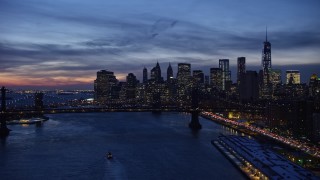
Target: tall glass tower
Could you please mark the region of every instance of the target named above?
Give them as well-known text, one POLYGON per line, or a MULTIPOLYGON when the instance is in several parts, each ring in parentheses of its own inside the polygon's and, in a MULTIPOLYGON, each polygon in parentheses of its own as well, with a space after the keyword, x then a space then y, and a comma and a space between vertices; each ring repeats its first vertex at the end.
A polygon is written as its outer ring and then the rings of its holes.
POLYGON ((95 100, 99 101, 101 103, 106 103, 113 98, 113 90, 116 85, 117 85, 118 81, 116 78, 116 77, 113 72, 105 70, 102 70, 97 72, 97 77, 95 81, 94 79, 94 84, 95 100))
POLYGON ((177 74, 178 90, 177 88, 178 96, 179 100, 181 103, 187 100, 188 99, 187 96, 191 94, 188 93, 189 88, 192 86, 191 75, 191 64, 187 63, 178 63, 178 70, 177 74))
POLYGON ((238 57, 237 62, 237 84, 240 85, 240 82, 241 76, 244 76, 246 72, 246 69, 245 64, 246 58, 244 57, 238 57))
POLYGON ((178 63, 178 67, 177 78, 179 82, 187 83, 190 79, 191 75, 191 64, 187 63, 178 63))
POLYGON ((267 35, 267 28, 266 30, 266 39, 264 43, 262 44, 264 44, 262 52, 262 62, 263 78, 263 85, 267 87, 270 82, 270 77, 271 61, 271 44, 272 43, 268 42, 267 35))
POLYGON ((210 68, 210 83, 211 87, 215 88, 219 90, 222 90, 222 69, 218 68, 210 68))
POLYGON ((159 83, 163 80, 161 76, 161 69, 158 62, 157 63, 156 65, 153 69, 152 67, 151 74, 151 79, 158 83, 159 83))
POLYGON ((229 59, 219 59, 219 68, 221 69, 222 73, 222 90, 226 90, 228 85, 229 82, 230 84, 231 78, 231 71, 229 69, 229 59))
POLYGON ((173 70, 170 63, 169 64, 169 65, 167 69, 167 81, 169 82, 173 77, 173 70))
POLYGON ((147 83, 148 81, 148 72, 146 67, 144 67, 143 72, 143 83, 147 83))
POLYGON ((260 84, 261 88, 260 90, 261 98, 266 99, 272 98, 273 84, 274 84, 272 79, 274 79, 275 78, 271 77, 275 75, 272 70, 271 67, 271 43, 268 41, 267 36, 267 28, 266 31, 266 38, 264 44, 263 42, 262 57, 261 61, 262 63, 261 80, 260 84))

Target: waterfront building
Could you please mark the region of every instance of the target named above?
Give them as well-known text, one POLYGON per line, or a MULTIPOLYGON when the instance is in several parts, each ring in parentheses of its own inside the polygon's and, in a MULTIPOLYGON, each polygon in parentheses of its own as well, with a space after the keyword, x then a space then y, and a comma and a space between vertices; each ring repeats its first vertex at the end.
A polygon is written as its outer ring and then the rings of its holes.
POLYGON ((218 90, 222 90, 222 70, 219 68, 210 68, 210 83, 211 87, 218 90))
POLYGON ((163 89, 165 90, 162 93, 162 103, 165 104, 169 105, 171 103, 175 102, 175 98, 177 95, 177 87, 176 85, 177 81, 173 76, 173 70, 171 66, 171 63, 169 63, 169 65, 167 69, 167 81, 163 89))
POLYGON ((222 90, 228 90, 231 84, 231 71, 229 69, 229 59, 219 59, 219 68, 221 69, 222 75, 221 73, 222 83, 222 90))
POLYGON ((161 75, 161 69, 159 64, 158 61, 156 65, 153 69, 152 67, 151 74, 151 80, 157 83, 159 83, 163 82, 163 79, 161 75))
POLYGON ((126 98, 127 100, 131 99, 135 99, 136 97, 136 87, 139 82, 136 77, 133 73, 129 73, 127 77, 126 78, 126 98))
POLYGON ((189 102, 191 97, 190 90, 191 86, 192 88, 191 73, 191 64, 189 63, 178 63, 177 82, 177 91, 178 99, 180 106, 181 106, 189 102))
POLYGON ((171 66, 171 63, 169 63, 169 65, 167 69, 167 82, 168 82, 173 79, 173 70, 171 66))
POLYGON ((165 92, 164 91, 164 86, 165 86, 163 78, 161 75, 161 69, 159 63, 157 62, 155 67, 151 69, 151 77, 147 85, 147 104, 155 107, 156 104, 157 108, 161 103, 161 98, 165 92))
POLYGON ((178 95, 177 94, 178 89, 177 85, 178 87, 177 79, 175 78, 171 78, 165 85, 165 92, 166 96, 164 101, 163 102, 167 101, 167 104, 175 104, 178 95))
POLYGON ((136 91, 135 96, 136 94, 136 99, 137 105, 138 105, 142 106, 147 104, 147 84, 143 83, 139 83, 138 85, 137 83, 136 91))
POLYGON ((240 85, 240 81, 241 77, 242 76, 244 75, 246 71, 246 67, 245 64, 246 58, 244 57, 238 57, 237 62, 237 82, 238 86, 240 85))
POLYGON ((114 91, 114 89, 117 85, 118 81, 116 78, 116 77, 113 72, 105 70, 102 70, 97 72, 97 77, 95 81, 94 79, 94 96, 95 100, 101 103, 108 103, 109 100, 113 99, 114 91))
POLYGON ((144 67, 143 72, 143 83, 147 83, 148 81, 148 72, 146 67, 144 67))
POLYGON ((121 104, 127 104, 127 99, 126 90, 127 92, 126 82, 119 82, 117 86, 119 89, 119 95, 118 97, 119 101, 117 101, 121 104))

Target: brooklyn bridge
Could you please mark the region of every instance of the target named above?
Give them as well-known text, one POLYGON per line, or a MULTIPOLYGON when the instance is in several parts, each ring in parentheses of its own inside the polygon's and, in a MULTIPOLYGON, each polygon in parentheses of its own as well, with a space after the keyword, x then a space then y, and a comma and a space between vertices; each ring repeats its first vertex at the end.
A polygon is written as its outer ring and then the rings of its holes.
POLYGON ((235 114, 241 113, 245 113, 257 116, 263 115, 264 111, 264 107, 246 105, 223 98, 218 96, 210 98, 210 102, 206 101, 206 102, 199 100, 197 91, 193 91, 190 103, 182 106, 175 106, 158 103, 159 104, 153 104, 149 106, 144 105, 116 103, 102 105, 94 102, 90 93, 71 94, 41 93, 13 94, 6 95, 6 90, 3 86, 1 89, 1 126, 2 132, 7 130, 6 124, 12 120, 35 117, 42 117, 46 114, 65 113, 79 113, 102 112, 151 112, 155 113, 168 112, 185 112, 191 114, 190 128, 196 129, 200 129, 201 127, 198 120, 199 113, 204 111, 209 112, 222 113, 229 113, 231 112, 235 114))

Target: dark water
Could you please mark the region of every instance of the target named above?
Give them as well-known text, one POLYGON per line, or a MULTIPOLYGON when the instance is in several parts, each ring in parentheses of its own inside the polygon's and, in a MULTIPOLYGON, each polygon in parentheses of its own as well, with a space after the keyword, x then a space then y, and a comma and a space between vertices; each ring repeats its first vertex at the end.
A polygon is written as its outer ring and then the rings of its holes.
POLYGON ((50 115, 50 119, 42 127, 17 125, 8 127, 13 130, 10 135, 0 146, 0 179, 80 179, 243 179, 242 174, 209 142, 221 133, 230 133, 229 130, 208 120, 200 119, 203 128, 197 133, 192 132, 187 126, 191 115, 179 113, 164 113, 157 115, 149 112, 145 113, 94 113, 72 114, 60 114, 50 115), (110 150, 114 156, 112 160, 105 159, 105 155, 110 150))

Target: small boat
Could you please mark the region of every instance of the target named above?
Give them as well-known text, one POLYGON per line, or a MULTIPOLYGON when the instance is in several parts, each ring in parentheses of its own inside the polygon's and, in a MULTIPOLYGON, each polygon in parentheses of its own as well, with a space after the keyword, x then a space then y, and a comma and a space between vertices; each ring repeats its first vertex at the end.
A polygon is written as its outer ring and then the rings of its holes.
POLYGON ((111 152, 108 152, 107 155, 107 159, 112 159, 113 157, 111 152))

